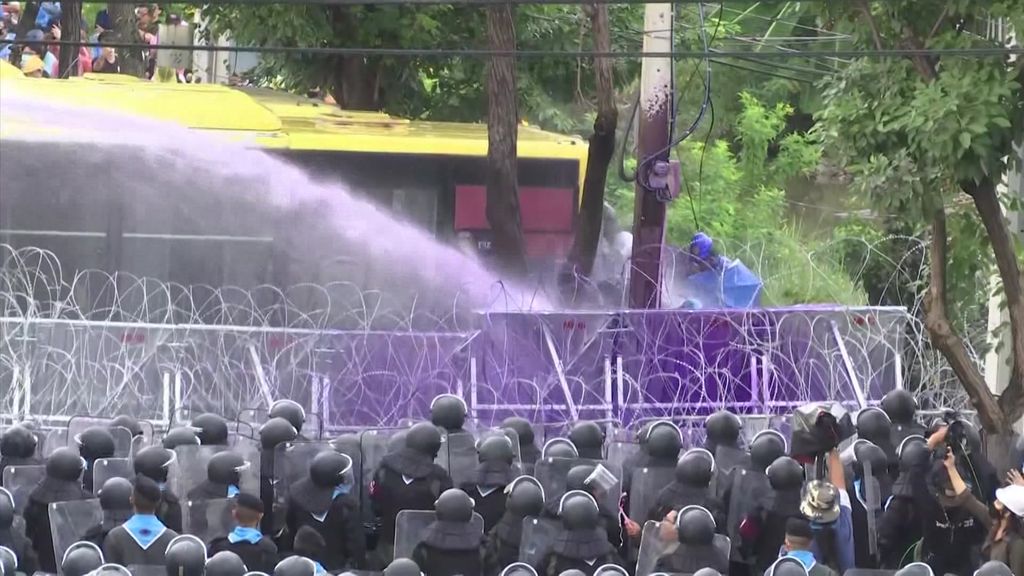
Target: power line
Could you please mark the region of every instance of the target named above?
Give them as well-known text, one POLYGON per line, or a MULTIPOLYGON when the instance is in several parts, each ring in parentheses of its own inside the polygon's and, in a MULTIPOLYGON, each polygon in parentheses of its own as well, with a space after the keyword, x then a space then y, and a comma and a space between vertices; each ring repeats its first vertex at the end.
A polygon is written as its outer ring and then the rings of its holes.
POLYGON ((596 52, 584 50, 523 50, 501 51, 482 49, 383 48, 295 46, 221 46, 156 44, 113 42, 78 42, 69 40, 34 42, 19 39, 0 41, 0 46, 8 44, 15 45, 38 44, 75 47, 151 50, 170 50, 198 52, 255 53, 265 54, 417 58, 418 57, 493 57, 538 58, 556 57, 567 58, 635 58, 719 59, 728 58, 747 60, 802 58, 897 58, 927 56, 936 57, 1001 58, 1024 55, 1024 47, 999 48, 909 49, 758 52, 739 50, 692 50, 664 52, 635 50, 596 52))

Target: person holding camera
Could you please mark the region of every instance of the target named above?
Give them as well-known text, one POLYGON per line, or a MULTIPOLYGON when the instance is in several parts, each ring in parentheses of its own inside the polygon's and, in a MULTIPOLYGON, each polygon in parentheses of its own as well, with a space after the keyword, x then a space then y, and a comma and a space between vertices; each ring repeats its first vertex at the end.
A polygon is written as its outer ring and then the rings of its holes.
POLYGON ((946 443, 949 426, 941 426, 927 441, 933 452, 933 459, 927 474, 926 481, 929 493, 921 501, 921 516, 923 521, 920 557, 938 574, 972 574, 981 562, 980 552, 991 522, 987 506, 977 499, 961 474, 954 450, 946 443))

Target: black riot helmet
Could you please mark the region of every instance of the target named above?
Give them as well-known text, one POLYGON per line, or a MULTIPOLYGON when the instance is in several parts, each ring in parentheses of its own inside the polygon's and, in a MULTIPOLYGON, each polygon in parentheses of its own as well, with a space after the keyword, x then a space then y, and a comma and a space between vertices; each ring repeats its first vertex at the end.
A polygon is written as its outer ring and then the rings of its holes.
POLYGON ((742 428, 742 421, 734 414, 726 410, 721 410, 709 415, 705 422, 706 434, 706 448, 713 452, 720 446, 737 446, 742 428))
POLYGON ((922 562, 916 562, 908 565, 896 572, 895 576, 935 576, 933 571, 929 565, 922 562))
POLYGON ((545 501, 545 493, 539 482, 533 476, 520 476, 512 481, 505 489, 507 494, 506 503, 506 509, 518 516, 524 517, 531 516, 539 516, 544 509, 545 501))
POLYGON ((406 436, 406 444, 407 448, 432 459, 436 458, 441 446, 442 441, 441 434, 437 427, 430 423, 422 422, 416 424, 410 428, 406 436))
POLYGON ((1008 566, 1002 562, 997 560, 992 560, 982 565, 974 574, 974 576, 1015 576, 1008 566))
POLYGON ((888 457, 882 449, 876 445, 866 440, 858 440, 854 445, 854 472, 857 477, 863 477, 866 463, 870 465, 873 476, 880 476, 888 473, 888 457))
POLYGON ((196 417, 192 420, 191 425, 199 439, 201 444, 206 445, 227 445, 228 441, 229 433, 227 420, 219 415, 211 413, 205 413, 196 417))
MULTIPOLYGON (((422 576, 422 573, 418 565, 410 559, 404 558, 396 558, 384 569, 383 576, 422 576)), ((274 576, 278 576, 276 573, 274 576)))
POLYGON ((295 429, 297 434, 301 432, 306 419, 306 415, 302 406, 291 400, 283 399, 274 402, 270 408, 268 417, 271 419, 276 418, 282 418, 289 422, 295 429))
POLYGON ((858 412, 856 419, 856 426, 858 438, 869 441, 876 445, 881 447, 890 443, 892 435, 892 424, 888 415, 882 410, 876 407, 870 407, 858 412))
POLYGON ((715 469, 714 458, 708 450, 699 448, 693 448, 684 453, 677 464, 675 471, 676 480, 682 484, 688 486, 704 488, 710 485, 715 469))
POLYGON ((132 416, 123 414, 115 417, 111 420, 109 426, 112 428, 121 428, 128 429, 132 436, 133 437, 143 436, 143 430, 138 420, 132 416))
POLYGON ((517 562, 505 567, 500 574, 500 576, 538 576, 538 574, 534 568, 527 563, 517 562))
POLYGON ((3 488, 0 488, 0 530, 5 530, 10 528, 13 524, 14 518, 16 514, 14 506, 13 497, 9 491, 3 488))
POLYGON ((587 486, 587 481, 595 471, 595 466, 583 464, 571 467, 566 475, 566 488, 568 491, 579 490, 590 492, 587 486))
POLYGON ((599 508, 597 503, 591 495, 582 491, 569 491, 560 499, 559 515, 565 528, 569 530, 582 530, 599 526, 599 508))
POLYGON ((360 440, 358 434, 343 434, 329 442, 330 446, 336 451, 345 454, 358 454, 360 450, 360 440))
POLYGON ((309 476, 313 484, 322 488, 332 488, 344 484, 352 468, 352 461, 350 457, 332 450, 325 450, 316 454, 309 464, 309 476))
POLYGON ((658 421, 651 424, 644 435, 645 439, 643 445, 650 456, 655 459, 677 461, 682 448, 682 441, 679 429, 673 423, 666 421, 658 421))
POLYGON ((802 563, 794 557, 784 556, 775 561, 766 573, 766 576, 807 576, 808 572, 802 563))
POLYGON ((432 424, 449 432, 453 432, 462 430, 466 420, 467 414, 467 407, 462 398, 451 394, 441 394, 433 399, 430 406, 431 418, 432 424))
POLYGON ((511 440, 502 434, 501 436, 491 436, 484 439, 479 442, 477 448, 479 462, 496 463, 506 463, 511 465, 515 459, 515 455, 511 440))
POLYGON ((676 517, 675 525, 679 542, 685 545, 707 545, 712 543, 717 527, 712 514, 706 509, 700 506, 691 505, 680 510, 676 517))
POLYGON ((722 574, 713 568, 707 567, 697 570, 692 576, 722 576, 722 574))
POLYGON ((565 438, 554 438, 547 441, 542 448, 542 458, 560 458, 575 459, 580 456, 576 446, 569 440, 565 438))
POLYGON ((931 452, 927 445, 927 441, 923 436, 912 435, 903 440, 897 450, 897 455, 899 462, 899 468, 901 472, 907 472, 925 467, 929 463, 931 456, 931 452))
POLYGON ((569 434, 569 439, 576 448, 581 458, 599 460, 603 458, 604 432, 597 423, 589 421, 582 421, 573 426, 569 434))
POLYGON ((272 576, 315 576, 317 572, 317 568, 313 560, 300 555, 293 555, 282 560, 275 566, 272 576))
POLYGON ((583 571, 576 569, 571 569, 560 572, 558 576, 587 576, 583 571))
POLYGON ((139 451, 135 456, 133 460, 133 466, 135 474, 144 476, 157 483, 162 483, 167 481, 168 469, 174 459, 174 452, 165 448, 158 446, 150 446, 139 451))
POLYGON ((535 433, 530 422, 524 418, 520 417, 509 417, 501 423, 500 428, 513 430, 517 435, 519 440, 520 446, 532 445, 535 440, 535 433))
POLYGON ((237 486, 240 482, 240 473, 250 465, 240 454, 229 451, 223 451, 215 454, 211 457, 207 464, 207 479, 211 482, 218 484, 233 485, 237 486))
POLYGON ((180 426, 171 429, 166 433, 162 440, 162 446, 167 449, 172 450, 178 446, 199 445, 200 441, 196 433, 191 427, 180 426))
POLYGON ((164 557, 167 576, 204 576, 205 566, 207 558, 205 545, 195 536, 187 535, 181 535, 174 538, 168 545, 164 557))
POLYGON ((629 576, 629 573, 622 567, 615 564, 606 564, 598 567, 594 572, 594 576, 629 576))
POLYGON ((94 571, 104 564, 104 557, 99 547, 93 543, 84 541, 80 541, 73 544, 65 551, 61 563, 61 571, 64 576, 84 576, 94 571))
POLYGON ((248 570, 242 559, 236 554, 230 551, 225 550, 217 553, 212 557, 207 560, 205 567, 206 576, 244 576, 248 570))
POLYGON ((7 547, 0 546, 0 574, 16 574, 18 563, 18 558, 14 551, 7 547))
POLYGON ((471 521, 474 510, 475 504, 474 500, 463 491, 456 488, 452 488, 447 490, 441 494, 435 502, 434 508, 438 521, 467 523, 471 521))
POLYGON ((96 427, 91 427, 78 434, 74 439, 78 447, 80 456, 90 462, 94 461, 101 458, 108 458, 113 457, 116 449, 114 439, 108 428, 96 427))
POLYGON ((774 490, 781 491, 787 491, 800 489, 804 482, 804 468, 795 460, 787 456, 783 456, 776 459, 768 468, 766 472, 769 479, 770 484, 774 490))
POLYGON ((752 468, 759 471, 764 471, 776 460, 786 454, 787 448, 786 442, 783 436, 775 430, 765 430, 755 435, 750 444, 750 453, 752 468))
POLYGON ((66 447, 62 447, 55 450, 47 459, 45 467, 45 473, 48 478, 65 481, 76 481, 80 480, 82 473, 85 468, 85 464, 83 460, 75 450, 66 447))
POLYGON ((408 430, 401 430, 392 434, 388 440, 387 447, 387 453, 393 453, 407 447, 407 443, 406 442, 408 434, 408 430))
POLYGON ((887 414, 892 423, 903 425, 911 424, 914 420, 917 408, 917 402, 909 391, 901 389, 895 389, 886 394, 881 401, 882 410, 887 414))
POLYGON ((31 430, 22 425, 15 425, 6 429, 0 439, 0 452, 4 457, 25 459, 35 456, 36 445, 38 440, 31 430))
POLYGON ((123 511, 132 509, 132 500, 133 486, 128 479, 120 477, 112 477, 105 481, 98 493, 99 501, 101 508, 105 511, 123 511))
POLYGON ((298 430, 287 419, 276 417, 270 419, 262 425, 259 431, 261 446, 263 450, 273 450, 278 445, 293 441, 298 437, 298 430))

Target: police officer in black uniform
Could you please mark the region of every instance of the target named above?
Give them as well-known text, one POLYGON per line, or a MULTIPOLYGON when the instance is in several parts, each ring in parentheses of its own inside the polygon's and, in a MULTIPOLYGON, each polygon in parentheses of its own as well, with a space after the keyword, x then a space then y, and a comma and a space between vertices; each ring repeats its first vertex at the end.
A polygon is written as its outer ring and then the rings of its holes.
POLYGON ((85 576, 102 566, 104 562, 101 550, 94 545, 83 545, 83 543, 75 543, 66 552, 64 558, 62 558, 61 569, 63 576, 85 576))
POLYGON ((773 561, 765 572, 765 576, 808 576, 807 570, 799 560, 793 557, 782 557, 773 561))
POLYGON ((709 511, 698 506, 688 506, 679 511, 674 519, 675 530, 679 545, 674 552, 659 559, 656 566, 658 571, 691 574, 704 567, 710 567, 720 572, 729 571, 729 557, 727 552, 715 546, 714 539, 717 528, 716 522, 709 511))
MULTIPOLYGON (((287 529, 285 540, 293 539, 302 526, 308 526, 320 534, 329 545, 325 551, 322 562, 326 570, 334 572, 346 568, 361 568, 365 563, 366 544, 357 497, 350 490, 353 484, 351 471, 352 461, 348 456, 331 450, 319 452, 310 462, 308 476, 291 486, 287 501, 286 523, 287 529)), ((293 542, 282 541, 282 550, 291 550, 293 542)))
POLYGON ((478 527, 473 525, 474 502, 464 491, 456 489, 450 489, 441 494, 434 506, 436 520, 427 529, 422 539, 413 551, 412 558, 426 576, 453 576, 475 574, 481 574, 482 569, 480 551, 482 535, 478 527))
POLYGON ((434 503, 441 493, 453 486, 448 473, 434 462, 441 445, 441 434, 437 427, 429 423, 420 423, 413 426, 407 434, 405 446, 385 456, 375 473, 371 487, 371 502, 379 525, 380 535, 377 555, 379 559, 389 561, 394 540, 395 522, 398 512, 405 510, 432 510, 434 503))
POLYGON ((869 407, 857 413, 855 425, 857 432, 858 439, 865 440, 879 447, 886 455, 894 479, 897 472, 895 446, 893 442, 893 427, 888 415, 882 410, 876 407, 869 407))
POLYGON ((224 446, 228 445, 229 433, 227 420, 220 415, 209 413, 204 413, 194 418, 191 423, 191 427, 195 430, 201 444, 205 446, 224 446))
POLYGON ((714 487, 714 497, 724 504, 725 492, 731 484, 731 476, 735 467, 744 468, 749 465, 749 456, 740 443, 742 423, 738 416, 726 410, 721 410, 708 417, 705 423, 706 429, 705 448, 714 456, 716 464, 714 487))
POLYGON ((270 574, 279 561, 279 555, 277 545, 259 530, 260 522, 265 511, 262 502, 256 495, 241 493, 235 497, 235 507, 233 511, 236 527, 226 536, 214 539, 209 545, 208 550, 211 556, 223 551, 228 551, 238 555, 250 570, 270 574))
POLYGON ((568 438, 576 448, 580 458, 594 460, 602 460, 604 456, 604 447, 605 435, 603 430, 597 423, 589 421, 582 421, 573 426, 569 434, 568 438))
POLYGON ((535 432, 531 424, 527 419, 520 417, 509 417, 502 422, 500 427, 504 429, 510 429, 517 433, 520 449, 520 458, 524 468, 524 472, 528 474, 532 473, 533 467, 540 456, 540 450, 536 444, 535 432))
POLYGON ((790 518, 803 517, 800 510, 801 492, 804 482, 804 469, 797 461, 787 456, 778 457, 768 468, 767 474, 773 493, 766 509, 759 523, 760 529, 754 546, 755 554, 755 573, 762 573, 770 567, 777 557, 785 540, 787 523, 790 518))
POLYGON ((274 402, 269 411, 268 417, 268 421, 277 418, 281 418, 285 420, 295 429, 298 439, 303 439, 304 437, 302 433, 306 418, 305 410, 297 403, 291 400, 283 399, 274 402))
POLYGON ((889 458, 883 449, 865 440, 859 441, 854 445, 855 459, 852 466, 853 474, 848 483, 847 490, 851 504, 851 517, 853 529, 855 556, 855 565, 860 568, 870 569, 879 568, 879 557, 871 552, 870 547, 868 515, 873 514, 877 523, 881 516, 881 509, 889 499, 892 491, 892 483, 889 473, 889 458), (867 469, 871 469, 872 485, 878 488, 877 494, 869 494, 867 469), (878 498, 879 509, 870 509, 870 496, 878 498))
POLYGON ((881 408, 888 416, 891 422, 891 446, 899 446, 906 437, 914 435, 924 436, 926 432, 925 428, 916 420, 917 401, 908 391, 901 389, 895 389, 884 396, 881 402, 881 408))
POLYGON ((681 457, 676 467, 675 480, 659 493, 654 506, 648 517, 654 519, 663 519, 671 512, 690 505, 700 506, 710 511, 718 521, 722 515, 722 505, 712 492, 710 486, 715 473, 715 460, 706 449, 690 449, 681 457))
POLYGON ((75 439, 80 455, 85 461, 86 468, 83 474, 83 487, 90 494, 94 492, 93 480, 93 471, 95 460, 114 457, 116 448, 114 438, 107 428, 97 427, 90 427, 78 435, 75 439))
POLYGON ((606 532, 599 525, 600 510, 594 498, 585 492, 571 491, 562 497, 559 511, 562 524, 562 528, 555 537, 550 551, 536 568, 539 574, 550 576, 557 576, 568 570, 580 570, 586 575, 592 575, 597 567, 607 564, 622 564, 621 560, 608 540, 606 532))
POLYGON ((554 438, 547 441, 543 446, 541 456, 543 458, 554 458, 575 459, 580 457, 579 453, 575 445, 568 438, 554 438))
POLYGON ((299 432, 289 420, 281 417, 273 417, 262 425, 259 432, 261 446, 260 497, 266 513, 262 517, 261 529, 264 535, 272 535, 281 526, 275 526, 274 502, 275 452, 277 446, 297 439, 299 432))
POLYGON ((137 419, 129 415, 122 414, 117 416, 111 420, 109 426, 112 428, 123 428, 128 430, 133 438, 143 436, 143 431, 142 427, 137 419))
POLYGON ((179 446, 199 445, 200 441, 195 430, 189 427, 181 426, 170 429, 164 436, 161 441, 162 445, 165 449, 172 450, 179 446))
POLYGON ((240 454, 228 451, 215 453, 207 462, 207 479, 194 487, 186 496, 189 501, 200 501, 226 498, 235 496, 239 491, 239 486, 241 479, 241 473, 249 464, 240 454))
POLYGON ((912 556, 913 549, 922 537, 923 513, 923 505, 929 502, 929 491, 926 479, 932 456, 925 439, 920 436, 908 436, 897 448, 899 474, 893 486, 892 497, 884 506, 884 512, 878 523, 878 543, 882 568, 895 569, 905 564, 904 559, 912 556))
POLYGON ((743 522, 758 520, 771 503, 773 492, 767 473, 768 468, 779 458, 785 455, 787 449, 785 439, 774 430, 767 430, 756 435, 750 444, 750 465, 735 470, 731 476, 732 482, 726 491, 724 504, 728 510, 726 532, 730 538, 732 547, 731 559, 733 563, 731 573, 749 573, 755 561, 755 542, 744 540, 744 535, 740 529, 743 522))
POLYGON ((30 494, 24 515, 27 536, 31 541, 39 560, 41 571, 55 573, 57 569, 49 519, 49 505, 53 503, 81 500, 91 497, 82 489, 81 478, 84 468, 83 460, 73 448, 57 448, 47 460, 44 478, 30 494))
POLYGON ((22 425, 15 425, 6 429, 0 439, 0 476, 8 466, 37 465, 42 463, 36 455, 36 448, 38 440, 31 430, 22 425))
POLYGON ((103 515, 101 522, 87 530, 83 539, 96 545, 102 547, 108 533, 125 522, 133 515, 132 498, 133 486, 129 480, 121 477, 111 477, 99 489, 98 496, 103 515))
POLYGON ((484 530, 488 533, 504 514, 506 498, 503 490, 513 478, 513 462, 515 456, 511 442, 506 436, 491 436, 478 443, 478 464, 476 481, 459 487, 474 500, 476 512, 480 514, 484 521, 484 530))
POLYGON ((518 557, 522 534, 523 520, 528 517, 539 517, 545 507, 545 494, 539 482, 531 476, 520 476, 512 481, 506 489, 507 494, 505 512, 500 521, 488 533, 484 550, 484 576, 495 576, 501 572, 504 567, 515 562, 518 557))
POLYGON ((443 394, 434 398, 430 406, 431 418, 431 423, 445 431, 448 434, 456 434, 465 432, 464 427, 467 415, 467 409, 463 400, 457 396, 449 394, 443 394))
POLYGON ((199 540, 192 537, 176 537, 167 547, 165 555, 165 566, 167 576, 204 576, 207 558, 205 546, 199 540))
POLYGON ((174 451, 165 447, 151 446, 138 451, 133 460, 134 474, 145 476, 157 484, 161 492, 161 498, 156 511, 157 519, 167 528, 176 533, 182 533, 183 519, 182 509, 179 497, 167 486, 169 469, 174 457, 174 451))
POLYGON ((18 571, 30 575, 39 570, 38 560, 30 540, 19 529, 15 529, 14 525, 15 512, 14 505, 11 495, 4 490, 0 495, 0 545, 13 551, 18 559, 18 571))

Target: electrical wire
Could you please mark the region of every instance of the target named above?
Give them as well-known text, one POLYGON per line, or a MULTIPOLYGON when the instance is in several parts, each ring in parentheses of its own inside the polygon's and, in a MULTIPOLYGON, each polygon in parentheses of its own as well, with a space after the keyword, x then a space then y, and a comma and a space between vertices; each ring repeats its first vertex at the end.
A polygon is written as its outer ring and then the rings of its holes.
POLYGON ((11 45, 41 44, 51 46, 153 50, 174 50, 178 51, 304 55, 413 58, 424 57, 450 58, 454 57, 571 58, 646 58, 711 59, 733 58, 750 60, 823 57, 828 58, 899 58, 919 56, 943 57, 1004 58, 1012 56, 1024 56, 1024 46, 1005 48, 943 49, 903 49, 795 52, 707 51, 698 50, 669 52, 633 50, 598 52, 582 50, 512 50, 389 48, 290 46, 222 46, 155 44, 115 42, 84 42, 68 40, 33 42, 22 39, 0 40, 0 46, 11 45))

